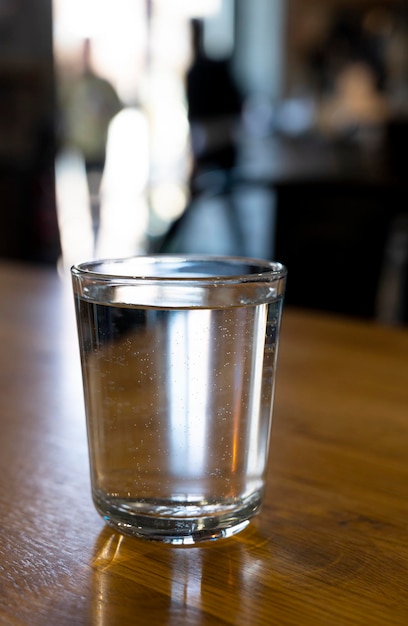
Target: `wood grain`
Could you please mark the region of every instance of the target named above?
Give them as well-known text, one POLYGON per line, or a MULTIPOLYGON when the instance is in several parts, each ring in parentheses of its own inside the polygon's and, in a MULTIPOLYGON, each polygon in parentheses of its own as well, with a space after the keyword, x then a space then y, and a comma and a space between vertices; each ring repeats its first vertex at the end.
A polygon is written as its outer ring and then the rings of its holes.
POLYGON ((406 625, 408 621, 408 331, 287 309, 284 314, 280 351, 267 497, 262 513, 239 536, 196 547, 172 547, 121 536, 106 527, 93 508, 90 493, 81 383, 70 287, 50 271, 2 264, 0 268, 0 605, 1 626, 162 624, 171 625, 277 625, 281 626, 406 625))

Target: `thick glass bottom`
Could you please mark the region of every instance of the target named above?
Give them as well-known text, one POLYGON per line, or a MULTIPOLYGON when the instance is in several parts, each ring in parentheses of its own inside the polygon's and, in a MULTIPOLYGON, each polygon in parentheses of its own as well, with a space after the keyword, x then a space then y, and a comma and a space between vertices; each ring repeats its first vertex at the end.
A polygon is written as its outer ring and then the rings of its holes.
POLYGON ((258 513, 261 506, 262 494, 257 492, 239 502, 227 503, 197 503, 174 501, 154 502, 145 500, 137 501, 133 499, 113 498, 99 492, 94 492, 93 497, 96 508, 107 524, 123 534, 176 545, 192 545, 200 542, 215 540, 232 536, 243 530, 248 524, 250 519, 258 513))

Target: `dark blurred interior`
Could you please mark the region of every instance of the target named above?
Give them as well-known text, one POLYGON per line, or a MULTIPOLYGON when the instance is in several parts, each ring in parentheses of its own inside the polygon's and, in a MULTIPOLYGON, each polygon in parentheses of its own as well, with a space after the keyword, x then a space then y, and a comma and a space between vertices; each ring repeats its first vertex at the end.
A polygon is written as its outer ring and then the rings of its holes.
MULTIPOLYGON (((196 252, 245 255, 273 258, 289 266, 287 304, 392 323, 408 322, 408 163, 406 155, 408 136, 408 3, 404 0, 220 0, 213 16, 185 12, 185 38, 189 47, 188 65, 177 65, 182 94, 190 153, 176 163, 177 183, 184 195, 176 194, 174 180, 164 170, 160 142, 150 139, 145 156, 146 183, 140 183, 148 211, 143 236, 133 252, 196 252), (155 211, 155 204, 177 197, 184 207, 164 216, 155 211)), ((56 54, 55 0, 0 0, 0 185, 2 205, 0 257, 57 266, 63 252, 62 220, 58 216, 55 165, 66 138, 60 128, 64 112, 60 94, 73 65, 56 54)), ((129 65, 127 72, 154 77, 180 42, 169 39, 167 56, 155 42, 169 19, 159 0, 137 0, 146 38, 140 64, 129 65)), ((146 90, 138 85, 138 97, 117 85, 121 109, 144 113, 149 133, 155 116, 154 89, 146 90)), ((138 176, 141 161, 133 164, 130 150, 124 169, 138 176)), ((96 207, 92 208, 96 231, 101 218, 96 207)), ((159 105, 170 107, 171 100, 164 95, 159 105)), ((126 217, 116 217, 126 229, 126 217)), ((78 237, 84 227, 78 222, 78 237)), ((84 41, 92 44, 88 33, 84 41)))
POLYGON ((0 2, 0 178, 1 208, 0 255, 29 261, 54 262, 59 254, 58 229, 55 210, 54 179, 53 174, 55 99, 53 68, 52 15, 50 2, 14 2, 10 0, 0 2))

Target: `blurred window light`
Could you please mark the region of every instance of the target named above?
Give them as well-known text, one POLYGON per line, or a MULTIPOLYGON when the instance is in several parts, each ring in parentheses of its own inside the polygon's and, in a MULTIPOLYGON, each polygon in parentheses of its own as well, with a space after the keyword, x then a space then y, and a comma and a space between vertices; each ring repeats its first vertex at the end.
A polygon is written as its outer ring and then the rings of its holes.
POLYGON ((135 37, 135 31, 139 31, 138 27, 142 22, 141 18, 144 14, 144 3, 127 0, 116 0, 114 4, 109 0, 53 0, 54 30, 54 38, 58 41, 63 41, 74 39, 92 38, 111 35, 116 31, 121 31, 116 34, 117 43, 131 35, 135 37))
POLYGON ((54 30, 53 34, 55 54, 60 66, 80 69, 82 62, 82 47, 84 40, 89 39, 92 43, 92 67, 95 72, 109 80, 114 85, 124 103, 131 103, 138 99, 145 61, 147 34, 144 2, 136 2, 132 0, 117 0, 114 4, 108 0, 53 0, 54 30))
POLYGON ((170 0, 156 0, 155 5, 163 14, 166 11, 171 12, 173 14, 177 12, 187 18, 203 18, 208 16, 217 14, 221 8, 222 0, 170 0))
POLYGON ((186 207, 187 201, 187 190, 179 185, 171 182, 160 184, 152 189, 151 198, 152 208, 160 219, 162 220, 166 228, 171 221, 180 217, 183 213, 186 207))
MULTIPOLYGON (((82 70, 84 40, 90 40, 92 71, 110 82, 117 92, 125 107, 113 121, 109 130, 105 170, 100 191, 100 220, 95 253, 108 256, 126 252, 132 254, 144 248, 151 218, 165 227, 183 212, 187 199, 186 183, 190 169, 189 129, 185 104, 184 77, 191 55, 191 44, 189 34, 189 20, 194 17, 205 19, 221 11, 222 0, 118 0, 114 3, 109 0, 52 0, 54 19, 54 50, 57 58, 57 77, 64 89, 69 89, 70 84, 82 70), (151 6, 150 18, 147 10, 151 6)), ((68 249, 77 255, 74 234, 79 222, 78 218, 65 239, 68 249)), ((59 198, 63 206, 71 203, 69 186, 62 185, 59 198)), ((89 209, 81 195, 81 215, 88 219, 89 209)))
POLYGON ((213 59, 223 59, 231 56, 234 48, 234 39, 235 5, 234 0, 221 0, 218 12, 207 17, 204 24, 204 46, 206 54, 213 59))
POLYGON ((108 135, 106 164, 103 176, 101 193, 100 228, 96 251, 99 257, 129 256, 143 251, 145 247, 145 237, 148 219, 148 208, 145 195, 149 176, 148 164, 149 146, 148 125, 145 115, 137 109, 128 107, 117 114, 110 124, 108 135))
POLYGON ((55 165, 58 225, 60 233, 62 256, 60 260, 60 269, 68 270, 71 265, 84 259, 89 259, 93 257, 94 247, 94 237, 92 229, 91 213, 89 193, 86 178, 85 164, 82 155, 72 150, 64 150, 59 154, 55 165))
POLYGON ((54 22, 55 36, 59 39, 68 39, 74 37, 84 38, 93 37, 106 30, 109 23, 111 3, 107 0, 54 0, 54 12, 55 18, 54 22))

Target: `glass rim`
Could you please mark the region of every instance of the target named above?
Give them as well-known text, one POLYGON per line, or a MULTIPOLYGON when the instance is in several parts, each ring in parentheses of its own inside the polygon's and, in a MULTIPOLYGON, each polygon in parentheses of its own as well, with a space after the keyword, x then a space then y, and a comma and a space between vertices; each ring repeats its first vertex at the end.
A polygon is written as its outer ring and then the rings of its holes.
POLYGON ((279 280, 285 278, 287 274, 287 269, 282 263, 253 257, 221 255, 191 254, 154 254, 149 254, 112 258, 103 258, 74 264, 71 268, 71 274, 77 277, 86 278, 96 281, 118 281, 123 282, 146 281, 172 283, 184 283, 191 282, 201 284, 210 282, 218 284, 223 283, 250 282, 256 282, 268 280, 279 280), (245 265, 257 267, 262 271, 251 273, 237 273, 226 274, 188 275, 176 274, 172 275, 161 272, 153 273, 143 272, 137 273, 109 272, 97 271, 95 267, 106 265, 117 266, 136 261, 145 262, 150 262, 153 267, 154 261, 164 263, 191 262, 224 263, 232 266, 245 265))

